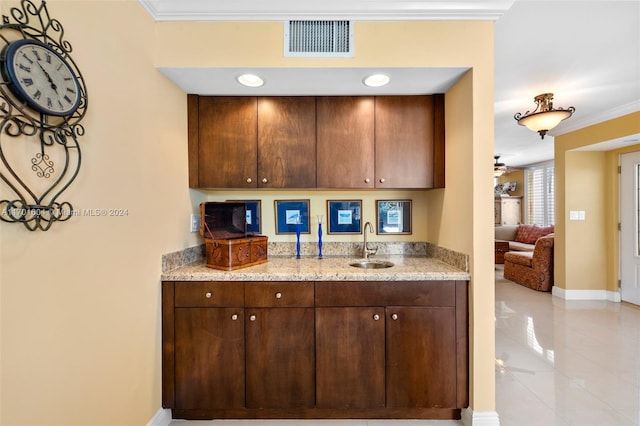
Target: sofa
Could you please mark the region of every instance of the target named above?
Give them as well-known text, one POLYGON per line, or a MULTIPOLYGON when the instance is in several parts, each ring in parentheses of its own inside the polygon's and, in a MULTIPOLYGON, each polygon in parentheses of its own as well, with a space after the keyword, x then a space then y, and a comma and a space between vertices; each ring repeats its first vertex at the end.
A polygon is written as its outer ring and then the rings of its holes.
MULTIPOLYGON (((504 278, 535 290, 548 292, 552 290, 554 279, 553 265, 554 239, 553 227, 538 227, 534 225, 514 225, 515 229, 496 229, 496 239, 500 238, 509 241, 509 250, 504 255, 504 278), (513 240, 508 239, 513 231, 513 240)), ((509 225, 499 227, 504 228, 509 225)))
POLYGON ((509 251, 527 251, 531 252, 534 250, 537 239, 543 236, 550 234, 554 232, 554 226, 542 227, 535 225, 502 225, 495 227, 495 240, 505 241, 509 241, 509 251))

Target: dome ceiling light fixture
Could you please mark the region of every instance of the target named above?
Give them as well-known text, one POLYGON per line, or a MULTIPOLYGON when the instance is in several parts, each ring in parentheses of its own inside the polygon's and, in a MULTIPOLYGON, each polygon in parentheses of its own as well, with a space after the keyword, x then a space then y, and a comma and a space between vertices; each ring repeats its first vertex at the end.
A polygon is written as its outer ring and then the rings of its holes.
POLYGON ((547 93, 538 95, 533 99, 536 104, 535 111, 527 111, 525 114, 517 113, 513 117, 519 124, 539 133, 543 140, 546 133, 558 125, 562 121, 570 117, 576 109, 572 106, 566 109, 560 108, 554 109, 552 101, 553 99, 553 93, 547 93))
POLYGON ((503 175, 504 174, 508 173, 508 169, 505 163, 498 162, 500 156, 494 156, 495 161, 494 166, 494 177, 499 177, 503 175))

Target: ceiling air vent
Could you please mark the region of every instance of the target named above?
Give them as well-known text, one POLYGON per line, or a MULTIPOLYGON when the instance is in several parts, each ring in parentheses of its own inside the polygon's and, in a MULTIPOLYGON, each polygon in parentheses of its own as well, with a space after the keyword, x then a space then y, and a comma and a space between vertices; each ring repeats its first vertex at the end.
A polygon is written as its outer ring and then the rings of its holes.
POLYGON ((353 22, 349 21, 316 21, 296 20, 294 21, 285 21, 284 26, 285 31, 284 42, 284 56, 289 57, 353 57, 353 22))

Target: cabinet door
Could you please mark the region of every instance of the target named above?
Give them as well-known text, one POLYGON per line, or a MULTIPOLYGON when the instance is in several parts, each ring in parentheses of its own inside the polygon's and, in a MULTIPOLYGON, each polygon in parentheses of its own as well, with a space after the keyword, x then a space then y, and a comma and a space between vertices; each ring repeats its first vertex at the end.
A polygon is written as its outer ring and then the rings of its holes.
POLYGON ((501 198, 501 221, 502 225, 517 225, 521 223, 521 198, 501 198))
POLYGON ((258 167, 259 187, 270 188, 316 188, 316 142, 315 97, 258 97, 258 167))
POLYGON ((198 127, 199 131, 198 152, 198 177, 199 187, 208 188, 257 188, 257 101, 255 97, 199 97, 199 108, 198 127))
POLYGON ((434 188, 434 125, 433 96, 377 96, 375 102, 375 160, 376 188, 434 188))
POLYGON ((247 408, 310 408, 314 406, 315 400, 314 315, 314 308, 246 308, 246 400, 247 408))
POLYGON ((175 383, 176 409, 219 409, 244 407, 245 370, 244 365, 244 313, 242 308, 175 308, 175 383))
POLYGON ((387 406, 391 408, 417 407, 422 408, 437 408, 456 407, 456 320, 454 307, 386 307, 387 355, 387 406))
POLYGON ((374 188, 374 97, 353 97, 336 96, 334 97, 317 97, 317 184, 318 188, 374 188))
POLYGON ((384 309, 376 307, 316 308, 316 405, 320 408, 364 408, 385 407, 385 343, 384 309))

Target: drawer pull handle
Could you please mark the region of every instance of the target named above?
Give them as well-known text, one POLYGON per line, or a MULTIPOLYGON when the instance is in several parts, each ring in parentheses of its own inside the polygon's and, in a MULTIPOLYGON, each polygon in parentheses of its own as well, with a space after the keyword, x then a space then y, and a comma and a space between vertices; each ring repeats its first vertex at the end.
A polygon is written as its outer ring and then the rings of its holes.
POLYGON ((257 315, 251 315, 250 317, 250 321, 255 321, 257 317, 255 316, 257 315))
POLYGON ((238 315, 237 314, 233 314, 231 317, 232 320, 235 321, 238 319, 238 315))
POLYGON ((281 299, 282 298, 282 294, 281 292, 277 292, 275 295, 276 300, 277 299, 281 299))
POLYGON ((263 178, 262 181, 262 183, 266 184, 268 181, 268 179, 267 178, 263 178))
POLYGON ((207 292, 205 295, 206 298, 210 298, 212 297, 212 293, 211 292, 207 292))
POLYGON ((391 318, 394 320, 398 320, 398 315, 394 313, 394 314, 391 315, 391 318))
POLYGON ((380 317, 379 314, 374 314, 373 317, 374 320, 377 321, 381 318, 380 317))
POLYGON ((251 179, 250 177, 246 179, 247 184, 248 183, 252 183, 252 177, 251 179))
POLYGON ((366 183, 370 183, 370 179, 369 178, 365 178, 364 181, 366 183))
POLYGON ((380 183, 385 183, 386 181, 386 179, 384 178, 380 178, 380 183))

